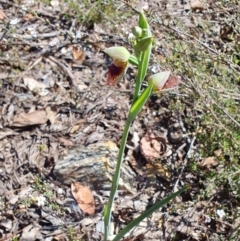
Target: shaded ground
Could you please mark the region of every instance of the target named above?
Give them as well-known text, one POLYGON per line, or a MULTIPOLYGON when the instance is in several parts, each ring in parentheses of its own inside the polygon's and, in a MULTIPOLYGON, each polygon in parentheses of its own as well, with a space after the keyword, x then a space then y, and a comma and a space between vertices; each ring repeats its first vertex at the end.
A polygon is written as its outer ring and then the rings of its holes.
MULTIPOLYGON (((124 125, 132 97, 135 69, 131 66, 124 81, 116 88, 107 87, 105 81, 105 73, 111 61, 102 51, 106 47, 117 45, 129 46, 125 39, 130 31, 129 27, 137 23, 135 18, 121 22, 108 21, 95 24, 77 21, 74 9, 67 3, 50 2, 50 4, 36 3, 30 1, 18 2, 0 0, 0 19, 1 23, 0 42, 1 57, 0 76, 1 82, 0 105, 1 109, 0 150, 0 240, 102 240, 102 218, 103 208, 108 196, 108 192, 100 190, 93 192, 96 204, 96 214, 90 217, 81 211, 72 197, 70 188, 57 180, 53 173, 53 169, 60 156, 67 149, 101 141, 110 140, 119 146, 124 125)), ((142 223, 130 234, 131 238, 124 240, 231 240, 237 240, 239 221, 238 213, 239 199, 223 187, 211 190, 210 197, 203 197, 201 190, 206 188, 207 175, 203 177, 201 172, 194 171, 194 165, 207 172, 212 169, 218 174, 222 170, 215 159, 210 157, 205 159, 201 155, 201 142, 196 138, 195 125, 200 124, 203 113, 197 106, 186 81, 178 92, 152 97, 131 128, 126 153, 126 164, 131 166, 137 177, 134 185, 136 189, 133 194, 120 192, 116 200, 112 234, 114 234, 157 200, 161 199, 185 184, 192 185, 189 191, 142 223), (139 143, 149 132, 160 144, 157 173, 154 166, 150 168, 140 150, 139 143)), ((189 19, 183 17, 191 8, 188 4, 175 1, 166 5, 161 1, 149 2, 150 9, 154 11, 164 11, 170 15, 179 13, 188 28, 190 24, 189 19)), ((153 31, 156 37, 155 58, 151 64, 151 71, 155 73, 160 66, 156 64, 158 59, 165 59, 172 50, 162 47, 169 39, 163 39, 163 45, 160 41, 163 37, 157 26, 153 24, 153 31)), ((119 4, 118 13, 132 11, 126 6, 119 4)), ((192 10, 203 10, 198 4, 192 10)), ((188 80, 182 75, 183 81, 188 80)))

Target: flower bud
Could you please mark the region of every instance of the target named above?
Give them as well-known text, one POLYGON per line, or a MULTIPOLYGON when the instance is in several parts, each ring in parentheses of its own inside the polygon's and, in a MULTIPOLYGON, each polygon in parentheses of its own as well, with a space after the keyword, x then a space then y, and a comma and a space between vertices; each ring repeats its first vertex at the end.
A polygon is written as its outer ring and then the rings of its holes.
POLYGON ((143 12, 141 12, 143 11, 139 12, 139 26, 142 28, 148 28, 148 24, 147 19, 143 12))
POLYGON ((146 37, 148 34, 148 29, 142 29, 142 37, 146 37))
POLYGON ((136 38, 140 38, 142 36, 142 32, 143 32, 142 28, 139 27, 139 26, 135 26, 132 28, 132 32, 136 38))

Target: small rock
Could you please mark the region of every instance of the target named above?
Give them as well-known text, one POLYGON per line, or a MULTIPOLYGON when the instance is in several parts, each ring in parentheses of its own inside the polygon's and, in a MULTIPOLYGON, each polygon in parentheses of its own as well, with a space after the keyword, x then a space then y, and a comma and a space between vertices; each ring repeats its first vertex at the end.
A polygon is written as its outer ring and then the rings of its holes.
MULTIPOLYGON (((64 184, 69 185, 74 182, 80 182, 85 185, 90 187, 92 191, 93 190, 108 190, 111 188, 112 180, 115 171, 117 160, 117 156, 119 150, 115 143, 108 141, 100 142, 84 146, 77 147, 68 151, 68 154, 60 158, 60 159, 56 164, 54 169, 54 173, 57 178, 64 184)), ((124 161, 121 170, 121 176, 119 182, 119 188, 131 192, 135 191, 132 184, 134 179, 136 175, 132 170, 124 161)))

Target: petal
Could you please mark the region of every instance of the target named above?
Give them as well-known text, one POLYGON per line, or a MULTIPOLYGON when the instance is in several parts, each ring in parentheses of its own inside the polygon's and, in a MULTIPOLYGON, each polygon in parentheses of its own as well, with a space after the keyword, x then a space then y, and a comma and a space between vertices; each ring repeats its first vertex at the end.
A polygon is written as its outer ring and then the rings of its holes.
POLYGON ((109 67, 107 74, 107 84, 111 86, 113 86, 117 84, 122 78, 123 76, 126 71, 127 67, 127 62, 124 66, 120 67, 116 66, 114 63, 109 67))
POLYGON ((163 71, 165 72, 161 72, 153 75, 149 77, 148 82, 153 85, 153 90, 155 91, 159 91, 163 88, 169 77, 170 73, 170 71, 163 71))
POLYGON ((170 74, 170 71, 164 71, 166 72, 161 72, 157 74, 151 76, 148 81, 149 81, 149 85, 151 82, 153 85, 153 89, 155 92, 168 91, 169 91, 175 88, 182 82, 180 77, 179 77, 175 75, 170 74))
POLYGON ((163 87, 163 89, 171 89, 175 88, 182 82, 180 77, 179 77, 175 75, 171 75, 171 73, 168 79, 163 87))

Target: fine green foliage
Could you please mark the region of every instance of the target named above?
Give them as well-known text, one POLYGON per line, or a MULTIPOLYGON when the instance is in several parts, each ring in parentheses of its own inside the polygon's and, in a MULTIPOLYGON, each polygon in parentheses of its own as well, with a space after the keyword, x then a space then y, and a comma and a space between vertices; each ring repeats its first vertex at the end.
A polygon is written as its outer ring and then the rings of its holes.
MULTIPOLYGON (((94 1, 85 0, 81 1, 75 0, 65 0, 60 2, 61 7, 63 11, 63 17, 65 20, 69 20, 73 17, 77 22, 82 24, 87 27, 92 26, 96 23, 104 23, 108 25, 116 25, 122 19, 130 15, 130 11, 122 13, 122 12, 118 14, 118 8, 121 3, 110 0, 104 1, 100 0, 94 1)), ((49 0, 39 0, 42 4, 50 6, 52 2, 49 0)))
POLYGON ((99 23, 99 22, 107 24, 116 24, 115 21, 118 21, 117 16, 121 16, 123 18, 125 15, 128 16, 128 13, 121 14, 117 14, 118 8, 119 3, 117 3, 111 0, 104 1, 100 0, 94 1, 82 0, 84 1, 70 0, 65 0, 68 6, 70 11, 73 11, 75 19, 82 24, 86 26, 91 26, 95 23, 99 23))

